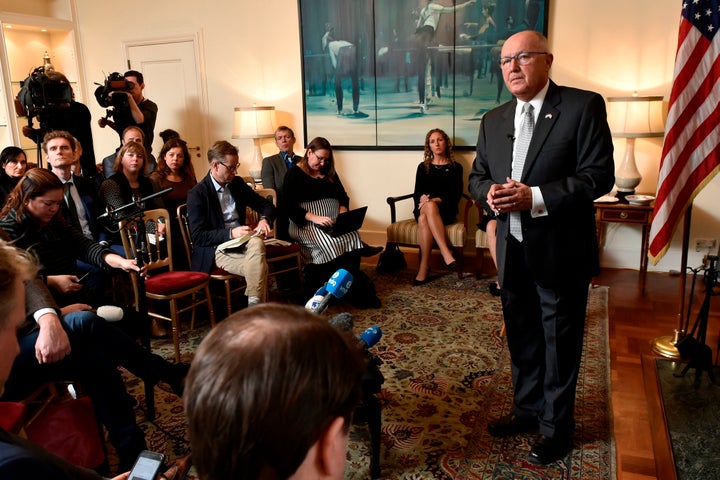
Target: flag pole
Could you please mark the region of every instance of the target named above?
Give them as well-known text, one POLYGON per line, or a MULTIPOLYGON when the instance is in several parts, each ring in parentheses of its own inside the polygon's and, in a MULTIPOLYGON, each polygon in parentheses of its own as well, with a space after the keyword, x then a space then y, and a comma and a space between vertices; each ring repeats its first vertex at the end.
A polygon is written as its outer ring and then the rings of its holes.
POLYGON ((684 314, 685 308, 686 275, 692 208, 692 201, 686 210, 684 217, 682 245, 681 260, 680 285, 680 307, 678 327, 674 331, 674 336, 662 336, 654 339, 652 345, 652 350, 655 354, 672 359, 681 359, 680 355, 675 345, 681 337, 685 335, 686 329, 684 314))

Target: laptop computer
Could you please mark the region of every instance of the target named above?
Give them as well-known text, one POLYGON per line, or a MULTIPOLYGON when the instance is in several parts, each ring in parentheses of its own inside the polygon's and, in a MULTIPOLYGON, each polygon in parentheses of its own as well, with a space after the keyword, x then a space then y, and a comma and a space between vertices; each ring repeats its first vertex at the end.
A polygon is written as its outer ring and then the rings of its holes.
POLYGON ((338 237, 353 231, 359 230, 362 226, 368 206, 362 207, 338 214, 336 221, 332 226, 326 227, 320 227, 324 232, 333 237, 338 237))

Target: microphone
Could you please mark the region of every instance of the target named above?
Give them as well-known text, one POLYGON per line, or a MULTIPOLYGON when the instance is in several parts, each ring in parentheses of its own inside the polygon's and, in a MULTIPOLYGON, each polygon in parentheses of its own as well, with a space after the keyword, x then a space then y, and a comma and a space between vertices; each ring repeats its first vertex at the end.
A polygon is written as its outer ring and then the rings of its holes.
POLYGON ((351 314, 347 312, 342 312, 329 319, 329 323, 332 327, 341 332, 352 332, 354 328, 354 323, 353 318, 351 314))
POLYGON ((515 139, 515 137, 513 133, 509 133, 505 136, 511 141, 514 141, 515 139))
POLYGON ((316 308, 327 294, 326 283, 321 286, 315 293, 311 299, 305 304, 305 309, 309 311, 314 312, 316 308))
POLYGON ((382 336, 382 330, 377 326, 372 326, 367 329, 360 335, 359 340, 360 345, 366 350, 372 347, 378 343, 382 336))
POLYGON ((323 297, 321 301, 310 310, 314 313, 322 313, 327 307, 332 297, 339 298, 343 297, 347 293, 351 286, 353 281, 353 277, 351 273, 344 269, 340 269, 334 272, 324 287, 327 292, 323 297))

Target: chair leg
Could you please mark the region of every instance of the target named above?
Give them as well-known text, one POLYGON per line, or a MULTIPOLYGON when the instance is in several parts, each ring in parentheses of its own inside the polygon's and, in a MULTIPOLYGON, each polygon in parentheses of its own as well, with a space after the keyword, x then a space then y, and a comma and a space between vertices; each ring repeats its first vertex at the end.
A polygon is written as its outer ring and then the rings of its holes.
POLYGON ((224 282, 225 289, 226 309, 228 318, 232 313, 232 307, 231 288, 231 284, 232 280, 227 278, 224 282))
POLYGON ((174 299, 170 299, 170 315, 172 327, 172 332, 176 363, 180 363, 180 359, 179 338, 180 321, 179 316, 177 312, 177 301, 174 299))
POLYGON ((211 293, 210 290, 209 285, 206 285, 205 289, 205 293, 207 304, 210 319, 211 327, 214 327, 216 323, 215 320, 214 310, 211 293))
POLYGON ((456 253, 456 268, 458 279, 463 279, 464 262, 463 247, 453 247, 456 253))

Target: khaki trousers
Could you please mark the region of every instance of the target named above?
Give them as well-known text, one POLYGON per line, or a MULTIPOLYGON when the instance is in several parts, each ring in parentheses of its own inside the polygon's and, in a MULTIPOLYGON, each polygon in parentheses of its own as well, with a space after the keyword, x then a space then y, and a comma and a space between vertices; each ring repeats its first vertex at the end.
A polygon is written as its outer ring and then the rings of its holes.
POLYGON ((261 302, 265 302, 267 297, 267 281, 268 271, 264 241, 259 237, 252 237, 242 251, 230 252, 224 252, 216 251, 215 256, 215 261, 216 265, 230 273, 242 276, 245 278, 247 286, 246 291, 247 296, 258 296, 261 302))

